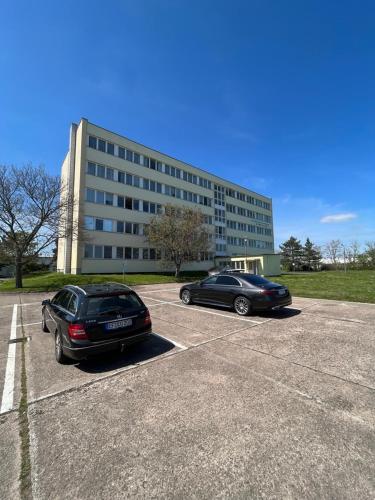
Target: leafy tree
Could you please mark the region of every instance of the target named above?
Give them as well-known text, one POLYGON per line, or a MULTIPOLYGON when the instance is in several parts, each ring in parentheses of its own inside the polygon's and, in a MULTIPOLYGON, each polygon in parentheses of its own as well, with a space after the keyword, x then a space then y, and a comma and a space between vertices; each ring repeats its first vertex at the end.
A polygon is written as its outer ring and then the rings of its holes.
POLYGON ((293 236, 292 235, 289 239, 279 246, 281 253, 281 262, 284 268, 289 271, 294 271, 300 269, 302 263, 303 249, 301 243, 298 239, 293 236))
POLYGON ((209 251, 209 235, 204 223, 204 217, 201 212, 190 208, 183 208, 167 204, 163 214, 153 217, 145 231, 148 243, 159 251, 163 262, 167 265, 173 264, 175 268, 175 276, 179 276, 181 265, 185 262, 190 262, 199 260, 201 253, 209 251))
POLYGON ((319 247, 312 243, 310 239, 307 238, 302 250, 302 258, 303 264, 307 270, 318 270, 321 263, 322 256, 319 247))
POLYGON ((363 269, 375 269, 375 241, 371 242, 366 242, 365 249, 363 253, 358 256, 359 267, 363 269))
POLYGON ((75 228, 69 221, 68 213, 74 208, 74 200, 68 193, 66 187, 62 185, 58 176, 52 176, 47 173, 44 167, 29 164, 21 168, 13 166, 0 165, 0 237, 7 245, 15 266, 16 288, 21 288, 23 271, 26 260, 32 256, 36 256, 43 250, 49 247, 57 237, 65 237, 76 233, 75 228))

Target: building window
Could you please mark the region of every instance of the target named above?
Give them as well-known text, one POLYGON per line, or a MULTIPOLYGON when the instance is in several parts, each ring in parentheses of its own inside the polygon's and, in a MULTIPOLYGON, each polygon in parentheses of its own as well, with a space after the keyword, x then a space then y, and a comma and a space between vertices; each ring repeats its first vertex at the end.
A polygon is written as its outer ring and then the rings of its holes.
POLYGON ((147 169, 149 166, 149 158, 147 156, 143 156, 143 167, 144 165, 147 169))
POLYGON ((157 188, 157 192, 160 193, 162 193, 162 185, 161 183, 157 183, 156 188, 157 188))
POLYGON ((125 201, 123 196, 118 195, 117 198, 117 206, 121 208, 124 208, 124 201, 125 201))
POLYGON ((93 230, 94 228, 94 221, 93 217, 89 216, 85 216, 84 219, 84 228, 87 230, 93 230))
POLYGON ((96 174, 96 167, 95 163, 88 162, 87 171, 88 174, 93 175, 95 176, 96 174))
POLYGON ((112 180, 113 182, 114 178, 114 170, 111 168, 107 167, 106 172, 106 177, 108 180, 112 180))
POLYGON ((125 259, 131 259, 132 257, 132 251, 131 247, 125 247, 125 259))
POLYGON ((123 233, 124 231, 124 222, 122 221, 117 221, 117 232, 119 233, 123 233))
POLYGON ((112 247, 110 246, 104 246, 104 258, 107 259, 112 259, 112 247))
POLYGON ((94 248, 94 254, 95 258, 103 258, 103 247, 101 246, 95 245, 94 248))
POLYGON ((89 147, 95 149, 97 149, 97 141, 96 137, 90 136, 89 137, 89 147))
POLYGON ((143 248, 142 256, 143 260, 148 260, 149 256, 149 249, 147 248, 143 248))
POLYGON ((143 212, 149 212, 149 202, 145 201, 143 201, 143 212))
POLYGON ((133 201, 133 209, 137 211, 139 211, 139 200, 135 199, 133 201))
POLYGON ((156 258, 156 254, 155 249, 152 248, 149 250, 150 260, 155 260, 156 258))
POLYGON ((107 153, 113 155, 114 155, 114 144, 108 142, 107 145, 107 153))
POLYGON ((95 190, 88 188, 86 190, 86 201, 95 203, 95 190))
POLYGON ((125 200, 125 208, 129 210, 132 210, 132 198, 128 197, 126 197, 125 200))
POLYGON ((113 230, 113 221, 110 219, 104 219, 104 223, 103 230, 105 231, 112 232, 113 230))
POLYGON ((93 258, 93 245, 91 244, 85 244, 84 257, 87 258, 93 258))
POLYGON ((105 204, 108 205, 113 205, 113 194, 111 193, 105 193, 105 204))
POLYGON ((132 163, 133 159, 133 152, 127 149, 126 152, 126 159, 127 161, 131 161, 132 163))
POLYGON ((156 188, 156 184, 154 180, 153 182, 151 179, 150 184, 149 188, 151 190, 149 191, 155 192, 156 188))
POLYGON ((156 162, 155 160, 150 158, 150 169, 151 169, 155 170, 156 168, 156 162))
POLYGON ((101 165, 97 165, 97 176, 103 178, 105 177, 105 167, 101 165))
POLYGON ((104 140, 100 139, 98 139, 98 149, 103 152, 105 152, 106 147, 105 149, 106 144, 104 140))
POLYGON ((135 259, 139 259, 139 248, 133 248, 132 251, 132 258, 135 259))
POLYGON ((148 190, 149 190, 149 180, 144 178, 143 181, 143 189, 148 190))
POLYGON ((163 170, 162 166, 162 162, 157 162, 156 166, 156 170, 160 172, 164 171, 163 170))
POLYGON ((128 234, 132 234, 132 224, 133 223, 127 222, 125 224, 125 232, 128 234))
POLYGON ((96 203, 103 204, 104 204, 104 192, 100 191, 96 191, 96 203))
POLYGON ((127 173, 126 176, 126 184, 132 186, 133 184, 133 177, 132 175, 127 173))
POLYGON ((156 212, 156 207, 155 203, 150 203, 150 213, 155 214, 156 212))
POLYGON ((140 164, 140 156, 139 154, 134 152, 133 155, 133 162, 137 164, 140 164))
POLYGON ((118 182, 119 182, 124 184, 125 182, 125 173, 123 172, 118 171, 118 182))
POLYGON ((119 259, 123 259, 124 254, 124 250, 123 247, 116 247, 116 258, 119 259))
POLYGON ((165 165, 165 174, 170 175, 170 166, 166 164, 165 165))
POLYGON ((98 231, 103 231, 104 223, 103 225, 103 220, 101 219, 96 219, 95 222, 95 230, 98 231))
POLYGON ((118 156, 123 159, 125 159, 125 148, 119 146, 118 149, 118 156))
POLYGON ((137 223, 133 223, 133 231, 132 231, 134 235, 138 235, 139 233, 139 224, 137 223))

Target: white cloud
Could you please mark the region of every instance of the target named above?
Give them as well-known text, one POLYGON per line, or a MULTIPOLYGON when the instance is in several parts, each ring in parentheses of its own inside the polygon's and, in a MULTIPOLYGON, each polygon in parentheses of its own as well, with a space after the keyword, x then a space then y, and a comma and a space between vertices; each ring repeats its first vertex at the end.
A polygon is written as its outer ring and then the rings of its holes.
POLYGON ((357 218, 357 215, 353 213, 338 213, 340 214, 329 215, 322 217, 320 220, 321 223, 332 223, 343 222, 351 220, 357 218))

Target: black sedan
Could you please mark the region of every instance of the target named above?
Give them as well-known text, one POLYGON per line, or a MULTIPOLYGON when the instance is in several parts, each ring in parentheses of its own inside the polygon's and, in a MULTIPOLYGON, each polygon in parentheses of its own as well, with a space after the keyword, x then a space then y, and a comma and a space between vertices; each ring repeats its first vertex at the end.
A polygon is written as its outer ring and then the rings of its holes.
POLYGON ((42 305, 42 331, 49 332, 54 336, 56 361, 63 363, 69 358, 80 360, 92 354, 97 354, 112 350, 119 349, 123 350, 126 346, 146 339, 151 332, 152 326, 149 311, 138 295, 127 286, 115 283, 88 285, 80 287, 71 285, 66 286, 61 290, 50 300, 43 300, 42 305))
POLYGON ((292 304, 292 298, 287 287, 281 285, 270 281, 258 275, 241 273, 237 273, 233 274, 224 272, 207 278, 205 280, 182 286, 180 290, 180 298, 184 304, 198 303, 229 308, 233 308, 238 314, 243 316, 255 311, 264 311, 274 309, 278 309, 292 304))

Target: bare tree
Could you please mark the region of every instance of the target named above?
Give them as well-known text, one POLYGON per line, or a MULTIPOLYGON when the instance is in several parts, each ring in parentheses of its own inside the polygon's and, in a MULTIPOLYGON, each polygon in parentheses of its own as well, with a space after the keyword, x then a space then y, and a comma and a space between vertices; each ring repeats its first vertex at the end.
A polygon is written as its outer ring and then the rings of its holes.
POLYGON ((6 239, 14 259, 15 267, 16 288, 22 288, 23 265, 26 258, 38 254, 46 249, 59 237, 66 237, 74 234, 77 230, 68 219, 68 214, 74 204, 74 200, 60 181, 60 177, 48 174, 43 166, 34 166, 29 164, 21 168, 14 166, 0 165, 0 238, 6 239))
POLYGON ((331 240, 325 245, 324 250, 325 255, 332 263, 335 267, 337 270, 337 266, 341 257, 342 249, 342 242, 339 240, 331 240))
POLYGON ((153 217, 150 222, 146 230, 146 238, 149 244, 155 247, 161 254, 162 261, 168 265, 174 264, 175 270, 175 276, 179 276, 181 265, 185 262, 200 260, 200 253, 209 251, 209 234, 204 224, 204 217, 201 212, 190 208, 182 208, 171 205, 167 205, 163 214, 153 217))

